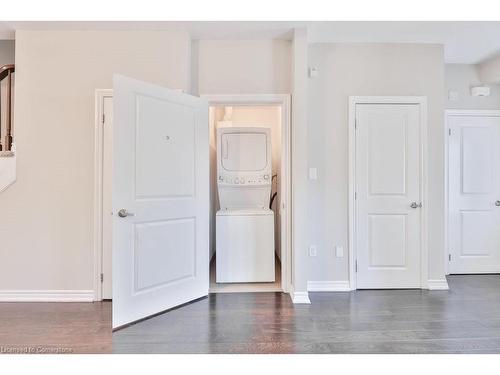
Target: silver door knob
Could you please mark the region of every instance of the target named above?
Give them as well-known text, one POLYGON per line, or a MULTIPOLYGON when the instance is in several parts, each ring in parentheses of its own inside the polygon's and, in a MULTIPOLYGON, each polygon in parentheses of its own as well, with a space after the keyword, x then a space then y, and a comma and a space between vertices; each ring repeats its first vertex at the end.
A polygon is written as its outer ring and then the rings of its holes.
POLYGON ((120 209, 118 212, 118 216, 123 218, 129 216, 134 216, 134 214, 129 212, 128 213, 126 209, 120 209))
POLYGON ((412 202, 410 206, 410 207, 414 209, 422 207, 422 203, 412 202))
POLYGON ((500 200, 497 200, 495 203, 496 206, 500 206, 500 200))

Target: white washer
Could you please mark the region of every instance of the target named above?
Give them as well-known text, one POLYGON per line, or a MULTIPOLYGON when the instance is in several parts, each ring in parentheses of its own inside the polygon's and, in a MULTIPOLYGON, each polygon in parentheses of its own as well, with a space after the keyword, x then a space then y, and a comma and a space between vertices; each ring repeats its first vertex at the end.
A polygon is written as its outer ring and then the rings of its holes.
POLYGON ((221 283, 258 282, 275 282, 274 249, 274 214, 272 210, 221 210, 216 213, 216 226, 217 230, 216 243, 217 248, 216 259, 216 282, 221 283))
POLYGON ((262 127, 226 127, 217 129, 217 156, 218 188, 220 208, 216 215, 216 281, 221 283, 236 282, 275 282, 274 255, 274 212, 268 208, 271 190, 271 148, 270 129, 262 127))

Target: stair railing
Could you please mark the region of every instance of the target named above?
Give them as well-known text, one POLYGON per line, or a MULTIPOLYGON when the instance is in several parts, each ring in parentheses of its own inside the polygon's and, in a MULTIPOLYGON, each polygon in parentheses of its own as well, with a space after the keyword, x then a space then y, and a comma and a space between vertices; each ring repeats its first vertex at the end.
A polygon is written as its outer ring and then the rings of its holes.
MULTIPOLYGON (((15 64, 8 64, 0 67, 0 86, 4 79, 7 79, 6 94, 6 103, 5 107, 6 113, 5 120, 6 118, 6 127, 5 125, 6 132, 3 144, 4 150, 2 149, 2 145, 0 142, 0 151, 10 151, 12 148, 13 136, 12 138, 13 130, 12 112, 13 92, 12 86, 13 84, 13 74, 15 71, 15 64)), ((2 110, 1 105, 1 88, 0 91, 0 115, 2 110)), ((0 122, 0 141, 1 139, 1 129, 2 131, 1 121, 0 122)))

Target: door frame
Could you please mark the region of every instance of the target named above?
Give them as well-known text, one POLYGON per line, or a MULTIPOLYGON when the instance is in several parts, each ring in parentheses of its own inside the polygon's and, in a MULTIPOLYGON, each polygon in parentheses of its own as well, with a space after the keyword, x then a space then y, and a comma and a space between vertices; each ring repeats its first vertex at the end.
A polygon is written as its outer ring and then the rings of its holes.
POLYGON ((210 106, 281 106, 281 138, 282 147, 281 164, 281 172, 284 177, 282 184, 281 205, 280 210, 284 210, 286 226, 280 229, 286 233, 281 239, 281 283, 282 291, 290 294, 292 282, 292 269, 291 265, 292 257, 292 235, 291 231, 292 225, 291 178, 291 132, 290 109, 290 94, 218 94, 216 95, 201 95, 201 97, 206 98, 210 106))
MULTIPOLYGON (((292 258, 291 249, 291 156, 291 132, 290 109, 290 95, 257 94, 255 95, 200 95, 208 100, 209 106, 220 105, 230 106, 231 105, 247 106, 263 105, 280 105, 282 110, 282 172, 285 177, 286 183, 282 183, 285 193, 282 197, 282 208, 285 212, 285 219, 286 225, 284 229, 286 235, 281 240, 281 252, 282 274, 281 284, 283 292, 287 293, 291 292, 291 277, 292 273, 291 262, 292 258)), ((113 97, 113 89, 95 89, 94 145, 94 193, 93 214, 94 222, 93 227, 94 231, 93 236, 93 271, 94 301, 102 301, 102 284, 101 280, 103 248, 103 188, 102 184, 103 178, 103 120, 104 98, 113 97)))
POLYGON ((102 301, 102 283, 101 279, 102 269, 102 259, 104 251, 103 246, 103 162, 103 138, 104 140, 103 130, 104 98, 113 98, 113 89, 95 89, 95 108, 94 131, 94 190, 93 217, 94 221, 93 226, 93 279, 94 301, 102 301))
POLYGON ((428 183, 427 175, 428 171, 427 164, 427 96, 349 96, 348 133, 348 240, 349 286, 351 290, 357 290, 357 282, 355 264, 357 259, 356 246, 356 222, 355 181, 356 169, 355 159, 356 155, 356 135, 355 131, 356 123, 356 104, 414 104, 419 106, 420 112, 420 136, 421 140, 420 149, 421 154, 420 167, 420 190, 422 206, 421 211, 421 262, 420 266, 421 270, 420 281, 421 289, 428 289, 428 221, 427 217, 428 213, 427 207, 428 183))
POLYGON ((500 117, 500 110, 496 110, 458 109, 446 109, 445 112, 444 141, 445 160, 444 167, 444 177, 445 195, 444 199, 445 201, 444 210, 445 208, 444 217, 445 221, 444 226, 445 258, 445 274, 450 275, 450 260, 451 250, 449 246, 449 237, 450 239, 449 228, 450 213, 449 206, 449 197, 450 193, 449 186, 449 136, 451 135, 450 122, 450 116, 461 116, 466 117, 470 116, 477 117, 500 117))

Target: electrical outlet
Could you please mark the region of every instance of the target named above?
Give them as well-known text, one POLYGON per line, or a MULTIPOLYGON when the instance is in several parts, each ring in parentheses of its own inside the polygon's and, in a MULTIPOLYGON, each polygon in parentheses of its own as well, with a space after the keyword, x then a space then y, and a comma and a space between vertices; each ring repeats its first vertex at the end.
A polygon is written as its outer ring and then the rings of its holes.
POLYGON ((336 257, 341 258, 344 256, 344 251, 343 246, 341 246, 337 245, 336 247, 335 245, 335 251, 336 257))
POLYGON ((448 100, 451 101, 457 101, 459 99, 459 95, 458 91, 450 90, 448 92, 448 100))
POLYGON ((318 176, 317 172, 317 168, 312 167, 310 168, 309 169, 309 179, 312 180, 317 180, 318 176))
POLYGON ((316 246, 312 245, 309 248, 309 256, 312 257, 316 257, 317 255, 317 250, 316 246))

